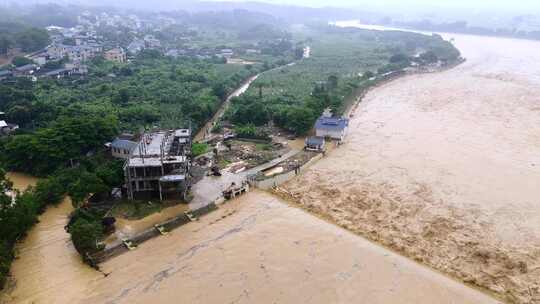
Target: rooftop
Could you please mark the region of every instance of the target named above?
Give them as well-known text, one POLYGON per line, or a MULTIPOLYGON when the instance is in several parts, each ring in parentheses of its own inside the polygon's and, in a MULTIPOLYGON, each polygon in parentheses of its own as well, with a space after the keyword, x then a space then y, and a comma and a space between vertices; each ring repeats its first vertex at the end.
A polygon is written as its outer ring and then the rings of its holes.
MULTIPOLYGON (((164 141, 167 141, 167 133, 163 131, 152 133, 144 134, 139 143, 137 148, 134 153, 135 156, 138 156, 142 154, 148 156, 160 156, 162 151, 162 143, 168 144, 164 141)), ((165 151, 169 151, 166 148, 165 151)))
POLYGON ((345 118, 331 117, 327 117, 321 116, 317 121, 315 125, 315 128, 320 130, 331 131, 342 131, 348 127, 349 121, 349 120, 345 118))
POLYGON ((137 143, 129 140, 121 139, 117 138, 111 143, 111 147, 132 151, 133 150, 137 147, 137 143))
POLYGON ((308 137, 306 140, 306 145, 313 146, 320 146, 324 145, 325 141, 323 137, 320 137, 315 136, 311 137, 308 137))
POLYGON ((158 167, 162 164, 182 163, 187 161, 186 156, 175 155, 175 153, 171 153, 171 147, 175 137, 185 138, 185 137, 189 138, 190 134, 190 129, 180 129, 173 131, 160 131, 151 133, 147 133, 143 135, 139 143, 136 143, 131 157, 128 162, 129 167, 158 167))
POLYGON ((26 65, 25 65, 15 68, 16 71, 23 72, 30 71, 36 68, 37 66, 34 64, 28 64, 26 65))
POLYGON ((46 73, 43 75, 48 76, 53 76, 58 75, 63 73, 72 71, 71 69, 61 68, 62 69, 57 69, 46 73))

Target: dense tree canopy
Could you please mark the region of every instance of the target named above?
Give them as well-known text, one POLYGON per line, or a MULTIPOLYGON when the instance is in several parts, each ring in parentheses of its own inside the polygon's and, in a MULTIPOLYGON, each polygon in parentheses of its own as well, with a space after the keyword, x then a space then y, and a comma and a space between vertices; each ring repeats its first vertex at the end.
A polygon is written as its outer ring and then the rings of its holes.
POLYGON ((62 117, 55 121, 48 127, 39 129, 33 134, 24 134, 8 137, 4 145, 3 161, 8 169, 13 170, 27 172, 37 175, 43 175, 51 172, 58 167, 72 165, 74 161, 77 161, 93 150, 97 148, 117 134, 117 124, 116 119, 112 116, 99 117, 93 116, 79 116, 75 117, 62 117))

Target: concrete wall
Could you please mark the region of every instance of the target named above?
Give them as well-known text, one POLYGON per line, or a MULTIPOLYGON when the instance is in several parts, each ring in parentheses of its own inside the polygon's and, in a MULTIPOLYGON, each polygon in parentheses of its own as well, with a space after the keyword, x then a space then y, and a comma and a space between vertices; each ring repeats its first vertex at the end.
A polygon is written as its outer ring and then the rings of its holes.
MULTIPOLYGON (((128 249, 122 244, 118 244, 91 255, 90 257, 93 263, 101 263, 109 259, 117 256, 128 251, 128 249)), ((131 241, 136 245, 138 245, 146 241, 162 235, 155 228, 151 228, 129 239, 131 241)), ((187 215, 181 213, 181 215, 161 224, 167 231, 170 231, 191 222, 187 215)), ((215 210, 218 208, 215 202, 208 205, 192 211, 190 212, 196 217, 200 217, 209 213, 215 210)))
MULTIPOLYGON (((260 189, 267 190, 278 186, 297 176, 296 175, 294 170, 292 171, 277 175, 261 181, 251 180, 250 183, 251 185, 260 189)), ((323 154, 318 154, 306 163, 300 167, 299 171, 302 172, 311 166, 315 162, 323 157, 323 154)))
POLYGON ((113 157, 123 159, 128 159, 130 155, 130 151, 119 148, 111 147, 111 153, 113 157))
POLYGON ((346 133, 346 128, 343 132, 339 131, 329 131, 316 129, 316 136, 319 137, 329 138, 337 140, 343 140, 344 137, 346 133))

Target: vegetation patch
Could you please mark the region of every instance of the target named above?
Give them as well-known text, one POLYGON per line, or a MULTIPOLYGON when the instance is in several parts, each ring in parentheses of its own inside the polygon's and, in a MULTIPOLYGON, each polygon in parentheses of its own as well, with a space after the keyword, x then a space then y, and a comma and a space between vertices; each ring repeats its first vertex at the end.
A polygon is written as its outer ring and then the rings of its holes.
POLYGON ((451 64, 459 59, 460 53, 454 46, 437 35, 429 36, 404 32, 373 31, 350 28, 341 28, 326 25, 297 28, 293 34, 297 42, 311 47, 311 56, 291 66, 287 66, 264 73, 256 80, 246 94, 232 100, 231 106, 225 117, 235 124, 261 126, 271 121, 277 125, 298 134, 306 134, 325 108, 331 108, 334 114, 341 114, 344 110, 344 102, 348 96, 359 93, 373 85, 375 79, 391 72, 400 71, 408 67, 435 64, 451 64))

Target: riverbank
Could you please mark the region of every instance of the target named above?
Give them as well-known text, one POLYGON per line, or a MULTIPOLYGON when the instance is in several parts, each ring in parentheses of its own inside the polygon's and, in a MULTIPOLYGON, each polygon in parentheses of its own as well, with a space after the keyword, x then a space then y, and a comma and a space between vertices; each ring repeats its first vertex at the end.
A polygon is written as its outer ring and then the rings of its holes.
POLYGON ((455 68, 441 73, 413 75, 380 86, 368 92, 351 121, 349 135, 344 145, 313 166, 302 176, 286 184, 285 188, 300 207, 322 216, 347 229, 391 248, 407 256, 466 282, 496 293, 511 303, 540 303, 540 210, 534 203, 540 193, 535 181, 540 180, 540 139, 538 105, 534 98, 540 91, 537 54, 532 53, 538 46, 537 42, 465 36, 456 35, 456 43, 468 61, 455 68))

